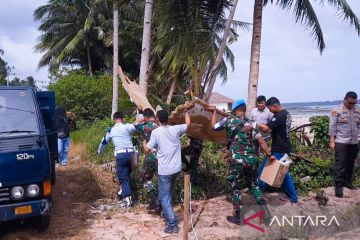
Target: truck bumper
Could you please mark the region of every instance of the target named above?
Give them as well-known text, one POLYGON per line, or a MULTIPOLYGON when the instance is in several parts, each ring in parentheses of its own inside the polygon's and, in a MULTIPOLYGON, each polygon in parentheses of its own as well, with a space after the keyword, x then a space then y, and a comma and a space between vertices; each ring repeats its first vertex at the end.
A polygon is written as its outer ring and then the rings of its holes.
POLYGON ((33 201, 11 204, 5 205, 0 205, 0 223, 3 222, 12 220, 21 219, 38 216, 48 214, 50 210, 51 202, 49 199, 43 199, 39 200, 33 201))

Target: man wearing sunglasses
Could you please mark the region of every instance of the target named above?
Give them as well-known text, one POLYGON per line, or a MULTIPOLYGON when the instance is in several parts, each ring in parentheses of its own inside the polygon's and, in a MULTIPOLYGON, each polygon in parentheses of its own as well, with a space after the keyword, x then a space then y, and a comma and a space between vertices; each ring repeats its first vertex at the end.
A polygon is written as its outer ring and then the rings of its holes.
POLYGON ((358 143, 360 120, 360 109, 357 105, 357 93, 349 91, 346 95, 342 104, 334 108, 331 113, 329 127, 329 131, 330 141, 329 145, 332 150, 335 150, 335 163, 334 167, 335 173, 335 195, 338 197, 343 197, 343 187, 350 189, 356 189, 356 187, 352 185, 352 178, 355 160, 358 153, 358 143))

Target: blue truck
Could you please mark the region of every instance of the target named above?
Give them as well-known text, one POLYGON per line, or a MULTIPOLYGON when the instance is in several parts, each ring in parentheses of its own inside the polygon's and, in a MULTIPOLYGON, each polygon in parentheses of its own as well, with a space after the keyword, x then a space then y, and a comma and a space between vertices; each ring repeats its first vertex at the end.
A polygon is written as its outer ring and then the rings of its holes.
POLYGON ((7 221, 30 219, 41 230, 47 229, 50 223, 51 215, 53 187, 56 179, 55 170, 55 164, 58 158, 56 129, 54 116, 55 112, 55 94, 51 91, 36 91, 30 87, 12 87, 0 86, 0 225, 7 221))

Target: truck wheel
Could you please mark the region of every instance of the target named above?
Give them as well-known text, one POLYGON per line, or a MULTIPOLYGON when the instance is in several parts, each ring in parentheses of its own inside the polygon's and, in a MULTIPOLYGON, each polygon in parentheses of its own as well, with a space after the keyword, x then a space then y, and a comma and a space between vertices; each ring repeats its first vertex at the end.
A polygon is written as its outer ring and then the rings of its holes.
POLYGON ((35 217, 34 222, 34 226, 38 231, 42 232, 47 230, 50 224, 51 218, 51 214, 46 214, 41 216, 35 217))

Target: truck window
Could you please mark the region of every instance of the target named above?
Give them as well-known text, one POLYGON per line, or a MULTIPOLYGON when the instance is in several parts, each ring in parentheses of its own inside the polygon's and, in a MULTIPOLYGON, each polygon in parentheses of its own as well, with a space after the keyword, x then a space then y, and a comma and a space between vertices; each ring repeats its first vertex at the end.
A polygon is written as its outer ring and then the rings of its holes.
POLYGON ((35 109, 34 96, 32 90, 6 89, 2 89, 0 92, 0 138, 14 136, 34 134, 38 134, 39 132, 38 120, 37 115, 35 109))

